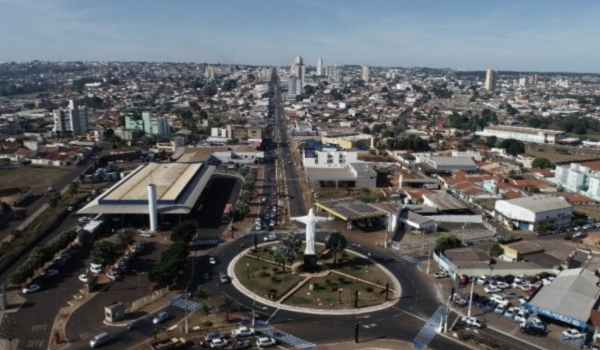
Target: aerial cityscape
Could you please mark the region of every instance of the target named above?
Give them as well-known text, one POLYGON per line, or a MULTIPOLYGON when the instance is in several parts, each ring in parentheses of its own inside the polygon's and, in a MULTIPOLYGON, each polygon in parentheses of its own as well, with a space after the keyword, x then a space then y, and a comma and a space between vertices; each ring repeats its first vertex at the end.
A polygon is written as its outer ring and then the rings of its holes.
POLYGON ((71 0, 0 2, 0 156, 0 350, 129 349, 383 349, 600 349, 600 189, 600 75, 596 34, 600 28, 600 3, 583 0, 573 7, 557 1, 456 2, 265 0, 249 1, 82 3, 71 0))

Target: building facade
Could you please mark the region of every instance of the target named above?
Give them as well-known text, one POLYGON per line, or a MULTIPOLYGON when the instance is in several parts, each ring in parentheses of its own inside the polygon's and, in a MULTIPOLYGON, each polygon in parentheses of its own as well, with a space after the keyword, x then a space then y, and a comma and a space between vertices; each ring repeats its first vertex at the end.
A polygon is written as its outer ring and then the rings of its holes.
POLYGON ((142 116, 140 120, 132 116, 125 116, 125 129, 128 130, 143 130, 146 135, 154 135, 158 136, 162 138, 169 138, 171 135, 170 131, 170 127, 167 119, 163 117, 158 117, 154 116, 149 112, 142 112, 142 116))
POLYGON ((497 78, 497 73, 496 71, 491 69, 487 69, 486 74, 485 85, 485 89, 489 91, 494 91, 496 86, 497 78))
POLYGON ((317 60, 316 71, 316 75, 318 76, 322 76, 323 74, 323 59, 319 57, 317 60))
POLYGON ((86 108, 83 106, 79 106, 76 101, 70 99, 68 108, 61 108, 53 111, 53 119, 54 123, 53 132, 56 134, 80 134, 88 131, 88 120, 86 108))
POLYGON ((573 213, 573 208, 566 200, 561 197, 541 195, 526 197, 510 200, 500 200, 495 202, 495 217, 509 227, 534 231, 542 226, 557 228, 564 227, 570 225, 573 213))
POLYGON ((303 153, 303 167, 319 167, 323 168, 342 167, 347 167, 349 163, 354 163, 358 162, 357 152, 349 151, 315 151, 305 150, 303 153))
POLYGON ((557 166, 555 170, 555 177, 548 180, 569 191, 577 193, 595 200, 600 200, 600 171, 591 168, 578 163, 572 163, 568 165, 557 166))
POLYGON ((363 64, 362 67, 361 77, 365 82, 369 82, 370 80, 370 68, 367 64, 363 64))
POLYGON ((552 144, 557 143, 557 141, 566 137, 565 131, 540 129, 534 128, 500 125, 488 126, 484 128, 484 130, 476 133, 477 135, 486 137, 493 136, 497 137, 499 139, 509 139, 509 138, 525 142, 552 144))

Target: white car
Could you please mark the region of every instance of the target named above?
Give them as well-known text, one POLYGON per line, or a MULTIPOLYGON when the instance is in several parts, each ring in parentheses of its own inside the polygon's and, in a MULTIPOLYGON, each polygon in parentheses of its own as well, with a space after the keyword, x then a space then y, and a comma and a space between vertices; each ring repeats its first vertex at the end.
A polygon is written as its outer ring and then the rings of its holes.
POLYGON ((215 338, 210 341, 210 346, 213 348, 224 348, 228 346, 228 341, 222 338, 215 338))
POLYGON ((28 286, 27 286, 22 289, 22 293, 25 294, 33 293, 38 291, 41 290, 41 286, 37 284, 32 284, 28 286))
POLYGON ((462 322, 463 322, 468 325, 471 326, 478 328, 482 328, 483 327, 483 323, 476 318, 474 317, 463 317, 461 318, 462 322))
POLYGON ((259 231, 262 230, 262 225, 260 224, 256 224, 254 228, 255 231, 259 231))
POLYGON ((270 234, 269 235, 264 237, 264 241, 266 242, 267 241, 272 241, 277 240, 276 234, 272 233, 270 234))
POLYGON ((439 271, 441 272, 437 272, 433 274, 435 278, 439 279, 449 277, 449 274, 445 271, 439 271))
POLYGON ((513 319, 515 322, 522 323, 526 321, 528 316, 525 310, 520 310, 514 315, 513 319))
POLYGON ((552 277, 547 277, 542 280, 543 286, 546 286, 552 283, 552 281, 556 278, 552 277))
POLYGON ((216 265, 217 263, 215 257, 209 257, 209 264, 212 265, 216 265))
POLYGON ((501 281, 497 281, 496 284, 497 287, 502 289, 506 289, 511 287, 510 286, 508 283, 501 281))
POLYGON ((484 285, 488 280, 489 278, 487 276, 483 275, 481 276, 476 280, 476 284, 480 285, 484 285))
POLYGON ((255 334, 255 330, 252 328, 242 326, 232 330, 231 333, 233 337, 243 337, 252 336, 255 334))
POLYGON ((491 294, 492 293, 498 293, 502 291, 502 289, 497 287, 498 286, 491 285, 489 285, 484 288, 485 293, 491 294))
POLYGON ((78 220, 79 223, 86 223, 92 220, 88 217, 80 217, 78 220))
POLYGON ((90 268, 90 271, 95 274, 100 274, 98 273, 102 272, 102 265, 98 266, 93 264, 90 268))
POLYGON ((165 321, 169 316, 170 315, 166 312, 164 311, 159 313, 152 319, 153 324, 157 325, 165 321))
POLYGON ((266 195, 265 197, 264 195, 261 199, 261 203, 262 201, 263 203, 267 201, 266 195))
POLYGON ((82 275, 78 275, 80 276, 78 277, 80 281, 84 283, 88 283, 89 279, 87 274, 80 274, 82 275))
POLYGON ((583 337, 585 335, 579 331, 575 329, 568 329, 562 332, 562 338, 565 339, 578 339, 583 337))
POLYGON ((257 347, 267 347, 276 345, 276 341, 274 338, 270 337, 258 337, 256 344, 257 347))
POLYGON ((504 297, 498 294, 495 294, 489 299, 497 303, 502 304, 507 304, 508 302, 508 300, 504 297))

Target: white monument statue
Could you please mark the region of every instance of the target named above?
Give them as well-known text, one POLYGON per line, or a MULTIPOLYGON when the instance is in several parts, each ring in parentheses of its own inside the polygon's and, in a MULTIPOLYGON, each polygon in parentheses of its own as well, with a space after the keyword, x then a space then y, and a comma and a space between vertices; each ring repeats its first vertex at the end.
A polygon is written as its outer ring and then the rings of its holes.
POLYGON ((292 217, 291 220, 297 221, 306 224, 306 246, 305 250, 304 255, 315 255, 315 224, 318 222, 330 221, 330 218, 315 216, 312 207, 309 211, 308 215, 299 217, 292 217))

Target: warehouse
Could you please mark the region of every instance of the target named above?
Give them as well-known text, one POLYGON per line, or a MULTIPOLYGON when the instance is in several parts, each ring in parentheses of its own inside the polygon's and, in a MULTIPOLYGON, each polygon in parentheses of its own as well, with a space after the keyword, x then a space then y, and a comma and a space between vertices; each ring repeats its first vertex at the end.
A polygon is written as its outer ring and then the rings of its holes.
POLYGON ((435 156, 430 156, 423 159, 423 163, 429 166, 433 169, 438 172, 442 172, 463 171, 470 172, 477 171, 478 167, 472 158, 466 157, 457 157, 435 156))
POLYGON ((494 136, 500 139, 513 139, 528 142, 544 144, 553 144, 566 137, 566 133, 564 131, 541 129, 515 126, 501 125, 497 125, 493 126, 488 126, 482 131, 476 133, 477 135, 487 137, 494 136))
POLYGON ((526 310, 566 324, 571 325, 583 330, 587 327, 587 323, 591 312, 598 299, 600 293, 600 289, 597 285, 598 278, 589 270, 582 268, 572 269, 562 271, 549 285, 545 286, 528 302, 524 306, 526 310))
POLYGON ((550 196, 546 195, 538 195, 536 196, 526 197, 509 200, 498 200, 495 204, 495 217, 509 227, 533 231, 538 228, 544 226, 556 228, 564 227, 570 225, 571 220, 573 213, 573 208, 568 202, 561 197, 550 196))
POLYGON ((148 163, 137 168, 124 178, 93 200, 78 212, 78 214, 131 214, 148 215, 150 211, 148 189, 149 185, 154 185, 156 192, 156 205, 159 215, 189 215, 197 206, 198 200, 209 181, 215 167, 204 163, 148 163))

